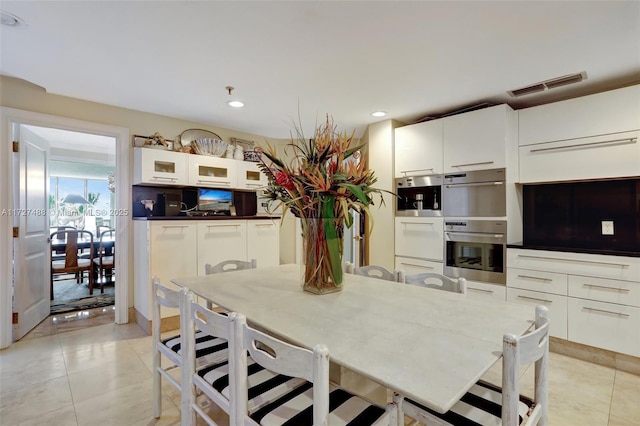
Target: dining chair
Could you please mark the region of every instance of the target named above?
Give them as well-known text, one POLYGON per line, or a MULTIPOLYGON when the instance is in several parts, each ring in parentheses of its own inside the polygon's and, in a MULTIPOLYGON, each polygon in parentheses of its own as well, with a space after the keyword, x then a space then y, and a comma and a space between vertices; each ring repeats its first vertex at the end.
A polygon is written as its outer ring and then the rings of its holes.
POLYGON ((235 312, 217 313, 197 303, 195 294, 187 291, 185 295, 183 318, 185 318, 183 331, 185 354, 185 362, 182 381, 188 386, 182 394, 182 422, 184 426, 196 424, 195 413, 199 415, 209 424, 217 424, 196 400, 196 390, 200 391, 221 409, 230 416, 230 425, 239 425, 244 422, 237 420, 245 416, 236 417, 234 405, 238 383, 237 379, 238 375, 245 380, 244 385, 251 396, 245 399, 244 409, 251 413, 269 405, 291 390, 305 384, 303 379, 279 374, 266 369, 249 357, 245 358, 242 364, 238 364, 238 357, 229 356, 230 359, 199 368, 193 360, 193 350, 188 342, 193 341, 191 335, 196 328, 207 335, 228 340, 231 348, 238 339, 238 333, 234 324, 238 317, 235 312), (238 372, 239 367, 242 371, 238 372))
POLYGON ((503 353, 502 388, 479 380, 446 414, 438 413, 408 398, 395 394, 394 400, 398 409, 398 426, 404 425, 404 414, 425 424, 448 425, 467 425, 472 424, 487 425, 530 426, 537 425, 544 426, 548 425, 548 372, 549 342, 549 310, 543 306, 536 306, 535 329, 522 337, 507 333, 503 337, 503 353), (532 400, 520 394, 519 372, 521 364, 535 363, 534 372, 534 399, 532 400))
POLYGON ((232 260, 223 261, 215 265, 205 264, 205 274, 207 275, 217 273, 228 272, 240 270, 251 269, 255 269, 257 266, 257 259, 251 259, 250 261, 232 260))
POLYGON ((93 234, 87 231, 71 229, 64 229, 51 233, 49 239, 51 246, 50 250, 52 254, 50 272, 51 293, 50 298, 54 300, 54 277, 69 274, 74 274, 78 277, 82 277, 83 271, 88 271, 90 294, 93 294, 93 284, 92 263, 91 256, 93 244, 93 234), (88 247, 89 253, 89 258, 82 258, 83 246, 88 247), (61 250, 64 246, 64 257, 61 258, 53 255, 61 250))
MULTIPOLYGON (((329 382, 329 351, 325 345, 319 344, 311 350, 295 346, 249 326, 244 315, 237 314, 234 324, 234 337, 231 341, 231 357, 234 361, 234 372, 237 388, 235 393, 236 401, 232 416, 236 418, 235 424, 258 425, 328 425, 332 424, 375 425, 396 425, 397 408, 393 402, 385 408, 373 404, 329 382), (256 399, 255 391, 247 388, 247 383, 252 383, 247 377, 247 359, 275 373, 304 380, 303 384, 298 386, 271 403, 256 410, 249 409, 249 395, 256 399)), ((265 394, 272 390, 268 386, 256 390, 265 394)))
POLYGON ((398 273, 400 282, 423 287, 437 289, 464 294, 466 294, 466 279, 462 277, 455 279, 453 279, 441 274, 427 272, 410 275, 406 275, 403 270, 398 273))
POLYGON ((373 265, 369 265, 365 266, 357 267, 352 267, 350 273, 357 275, 365 276, 373 278, 397 282, 399 281, 399 271, 395 270, 391 271, 381 266, 373 265))
MULTIPOLYGON (((153 414, 155 418, 160 417, 162 410, 162 403, 161 390, 163 378, 173 385, 178 391, 182 392, 182 378, 178 379, 171 374, 174 370, 183 368, 184 362, 184 343, 181 336, 185 334, 182 329, 183 317, 183 297, 179 291, 170 289, 162 285, 157 277, 152 277, 152 330, 153 358, 152 362, 153 378, 153 414), (178 309, 181 316, 181 329, 178 335, 162 339, 161 334, 161 316, 163 308, 172 309, 178 309), (163 358, 171 363, 163 367, 163 358)), ((193 362, 200 366, 222 361, 228 358, 228 343, 226 339, 211 337, 200 330, 190 335, 189 346, 193 353, 193 362)))
POLYGON ((105 275, 109 278, 112 278, 115 266, 114 259, 115 261, 115 230, 111 229, 107 229, 100 234, 99 235, 99 239, 97 252, 94 255, 93 262, 97 271, 96 274, 99 278, 100 287, 101 293, 104 293, 105 275))

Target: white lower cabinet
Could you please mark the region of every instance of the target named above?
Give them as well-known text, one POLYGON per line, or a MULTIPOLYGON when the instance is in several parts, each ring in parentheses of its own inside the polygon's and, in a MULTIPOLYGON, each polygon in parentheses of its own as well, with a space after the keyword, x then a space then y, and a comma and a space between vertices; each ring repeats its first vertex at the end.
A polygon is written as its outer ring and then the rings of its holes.
POLYGON ((410 257, 442 262, 444 257, 444 239, 443 218, 439 217, 395 217, 395 256, 410 257))
POLYGON ((507 255, 507 297, 509 301, 534 305, 541 304, 549 307, 551 321, 550 334, 554 336, 578 343, 634 356, 640 356, 640 280, 638 272, 640 258, 536 250, 510 249, 507 255))
POLYGON ((568 297, 568 334, 569 340, 580 343, 634 356, 640 356, 640 308, 577 298, 568 297))
POLYGON ((279 256, 279 251, 273 247, 278 247, 279 243, 280 220, 256 220, 248 221, 247 226, 247 256, 248 260, 256 258, 258 267, 275 266, 279 265, 280 261, 279 256))
POLYGON ((428 272, 433 273, 443 274, 443 263, 424 260, 407 257, 395 256, 395 270, 403 270, 407 275, 411 275, 428 272))
POLYGON ((567 297, 564 295, 560 295, 520 289, 518 288, 507 288, 507 301, 530 305, 533 313, 536 306, 542 305, 548 307, 550 318, 550 335, 562 339, 567 339, 567 297))
POLYGON ((197 275, 201 276, 205 274, 205 265, 208 264, 214 265, 225 260, 247 260, 247 220, 223 220, 217 221, 212 220, 198 222, 197 255, 197 275))
POLYGON ((479 282, 467 280, 466 285, 466 296, 471 298, 485 300, 506 301, 506 287, 503 285, 479 282))

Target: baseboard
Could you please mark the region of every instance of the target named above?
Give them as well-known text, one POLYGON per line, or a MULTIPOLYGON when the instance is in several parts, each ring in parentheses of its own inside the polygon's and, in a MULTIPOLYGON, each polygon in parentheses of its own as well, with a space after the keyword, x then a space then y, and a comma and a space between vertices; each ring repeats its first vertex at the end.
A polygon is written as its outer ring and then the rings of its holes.
MULTIPOLYGON (((133 307, 131 307, 129 311, 129 316, 135 318, 136 323, 144 330, 147 335, 151 335, 152 331, 152 321, 148 319, 133 307)), ((174 315, 176 316, 165 317, 161 319, 161 332, 173 331, 174 330, 179 330, 180 326, 180 315, 174 315)))
POLYGON ((554 337, 550 337, 550 351, 597 364, 638 375, 640 375, 640 358, 603 349, 585 345, 554 337))

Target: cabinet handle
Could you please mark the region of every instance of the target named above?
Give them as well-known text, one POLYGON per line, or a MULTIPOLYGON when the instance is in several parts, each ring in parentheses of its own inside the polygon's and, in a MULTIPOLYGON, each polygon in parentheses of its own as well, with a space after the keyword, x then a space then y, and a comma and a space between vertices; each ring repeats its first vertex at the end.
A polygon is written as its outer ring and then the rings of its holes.
POLYGON ((409 266, 416 267, 433 270, 435 268, 433 267, 423 265, 407 263, 401 263, 403 262, 399 263, 404 266, 409 266))
POLYGON ((583 287, 587 287, 601 289, 623 292, 629 292, 630 290, 631 289, 621 288, 617 288, 599 285, 585 283, 584 282, 583 287))
POLYGON ((160 180, 164 180, 175 181, 178 179, 176 177, 172 177, 158 176, 152 176, 152 179, 160 180))
POLYGON ((504 234, 495 234, 491 235, 487 234, 472 233, 466 232, 444 232, 448 235, 459 236, 472 236, 476 237, 480 235, 483 237, 498 238, 504 238, 504 234))
POLYGON ((453 184, 445 185, 445 188, 449 189, 450 188, 474 187, 487 186, 497 186, 504 185, 504 181, 496 181, 494 182, 473 183, 463 184, 453 184))
POLYGON ((544 303, 548 303, 551 304, 552 302, 551 300, 535 298, 534 297, 524 296, 518 295, 517 298, 522 299, 535 301, 544 303))
POLYGON ((427 168, 423 169, 407 170, 401 170, 400 173, 405 174, 414 172, 427 171, 432 170, 430 171, 435 171, 435 169, 433 168, 427 168))
POLYGON ((402 221, 399 223, 406 225, 428 225, 432 226, 436 223, 432 222, 414 222, 402 221))
POLYGON ((237 224, 220 224, 214 225, 210 224, 206 226, 208 227, 207 228, 225 227, 238 227, 241 225, 237 224))
POLYGON ((548 151, 567 149, 576 148, 588 147, 592 146, 614 144, 621 144, 636 143, 638 138, 622 138, 624 139, 619 139, 604 141, 586 143, 569 145, 554 147, 531 149, 529 153, 548 151))
POLYGON ((245 183, 245 186, 250 187, 262 187, 265 185, 261 184, 249 183, 245 183))
POLYGON ((519 275, 516 277, 520 278, 536 280, 547 282, 552 282, 553 280, 551 279, 539 277, 523 275, 519 275))
POLYGON ((487 293, 491 294, 495 292, 493 290, 489 290, 477 288, 467 286, 466 289, 469 290, 478 292, 487 293))
POLYGON ((268 224, 255 224, 256 227, 272 227, 275 225, 271 223, 266 223, 268 224))
POLYGON ((218 184, 228 186, 232 185, 230 183, 230 182, 223 181, 207 180, 200 179, 196 182, 201 183, 205 183, 218 184))
POLYGON ((522 255, 518 254, 517 257, 533 259, 558 261, 571 262, 583 263, 590 264, 597 264, 609 266, 617 266, 621 268, 627 268, 631 265, 627 264, 618 263, 595 261, 575 259, 558 258, 541 256, 526 255, 522 255))
POLYGON ((186 228, 189 226, 187 225, 163 225, 162 228, 165 229, 179 229, 186 228))
POLYGON ((584 307, 583 305, 583 310, 591 311, 593 312, 610 314, 619 316, 624 317, 628 317, 631 315, 625 313, 609 311, 605 310, 588 307, 584 307))
POLYGON ((493 161, 487 161, 485 162, 470 163, 454 165, 450 166, 452 167, 457 167, 472 166, 479 165, 492 164, 495 162, 493 161))

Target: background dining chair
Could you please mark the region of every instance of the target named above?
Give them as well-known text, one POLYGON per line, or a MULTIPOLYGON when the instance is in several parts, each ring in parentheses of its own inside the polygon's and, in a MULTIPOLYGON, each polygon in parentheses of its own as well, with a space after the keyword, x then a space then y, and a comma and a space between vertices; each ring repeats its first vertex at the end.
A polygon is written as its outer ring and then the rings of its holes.
MULTIPOLYGON (((153 394, 153 414, 155 418, 160 417, 162 411, 161 382, 163 377, 181 393, 182 387, 182 380, 172 376, 173 371, 184 366, 182 347, 184 343, 180 336, 185 333, 182 329, 183 319, 182 311, 183 297, 178 291, 172 290, 162 285, 157 277, 152 277, 152 332, 153 358, 152 362, 153 378, 152 390, 153 394), (163 308, 179 309, 181 316, 181 327, 180 334, 162 340, 161 333, 161 312, 163 308), (171 363, 163 367, 163 357, 171 363)), ((228 355, 228 343, 226 339, 216 338, 199 331, 191 333, 190 347, 193 351, 193 362, 200 366, 227 360, 228 355)))
MULTIPOLYGON (((234 324, 234 338, 231 342, 231 356, 236 364, 234 372, 237 388, 235 393, 237 404, 234 409, 237 424, 277 425, 290 424, 320 425, 341 424, 368 425, 396 424, 397 410, 392 402, 386 409, 375 405, 329 382, 329 352, 325 345, 316 345, 313 351, 292 345, 248 326, 244 315, 237 314, 234 324), (304 379, 306 383, 291 390, 277 400, 254 411, 248 410, 248 394, 255 396, 255 391, 247 389, 247 355, 257 364, 271 371, 282 375, 304 379)), ((256 390, 265 393, 269 391, 268 386, 256 390)))
POLYGON ((215 265, 205 264, 205 273, 206 275, 210 274, 226 272, 249 269, 255 269, 257 266, 257 259, 252 259, 249 261, 233 260, 229 260, 221 262, 215 265))
POLYGON ((351 273, 358 275, 385 280, 399 282, 399 271, 395 270, 391 271, 381 266, 374 265, 370 265, 358 267, 351 266, 351 273))
POLYGON ((51 285, 51 300, 54 300, 54 278, 56 275, 79 274, 81 278, 84 271, 88 271, 90 294, 93 294, 93 286, 92 261, 91 256, 93 245, 93 234, 87 231, 81 231, 73 229, 65 229, 60 231, 56 231, 51 234, 49 238, 51 246, 52 259, 51 262, 51 275, 50 279, 51 285), (89 248, 89 258, 82 258, 81 255, 84 249, 79 246, 78 241, 80 241, 89 248), (59 247, 62 242, 64 245, 64 258, 55 257, 53 254, 61 250, 53 246, 55 245, 59 247))
POLYGON ((428 272, 410 275, 405 275, 404 271, 400 271, 399 276, 400 281, 405 283, 424 287, 437 289, 464 294, 466 294, 466 279, 462 277, 455 279, 450 278, 440 274, 428 272))
POLYGON ((115 257, 115 245, 114 241, 115 237, 115 230, 108 228, 99 235, 98 249, 94 255, 93 262, 97 270, 96 273, 99 279, 101 293, 104 293, 105 275, 109 278, 113 279, 113 275, 115 267, 114 261, 115 257))
POLYGON ((524 425, 528 426, 539 425, 544 426, 548 425, 548 396, 549 310, 543 306, 537 306, 536 311, 535 330, 523 336, 508 334, 503 335, 503 355, 502 388, 480 381, 475 384, 447 413, 440 414, 416 402, 397 394, 393 396, 398 409, 398 419, 404 419, 405 414, 425 424, 449 425, 468 424, 483 424, 524 425), (535 387, 533 400, 521 395, 519 387, 519 373, 521 364, 529 364, 535 361, 535 387))

